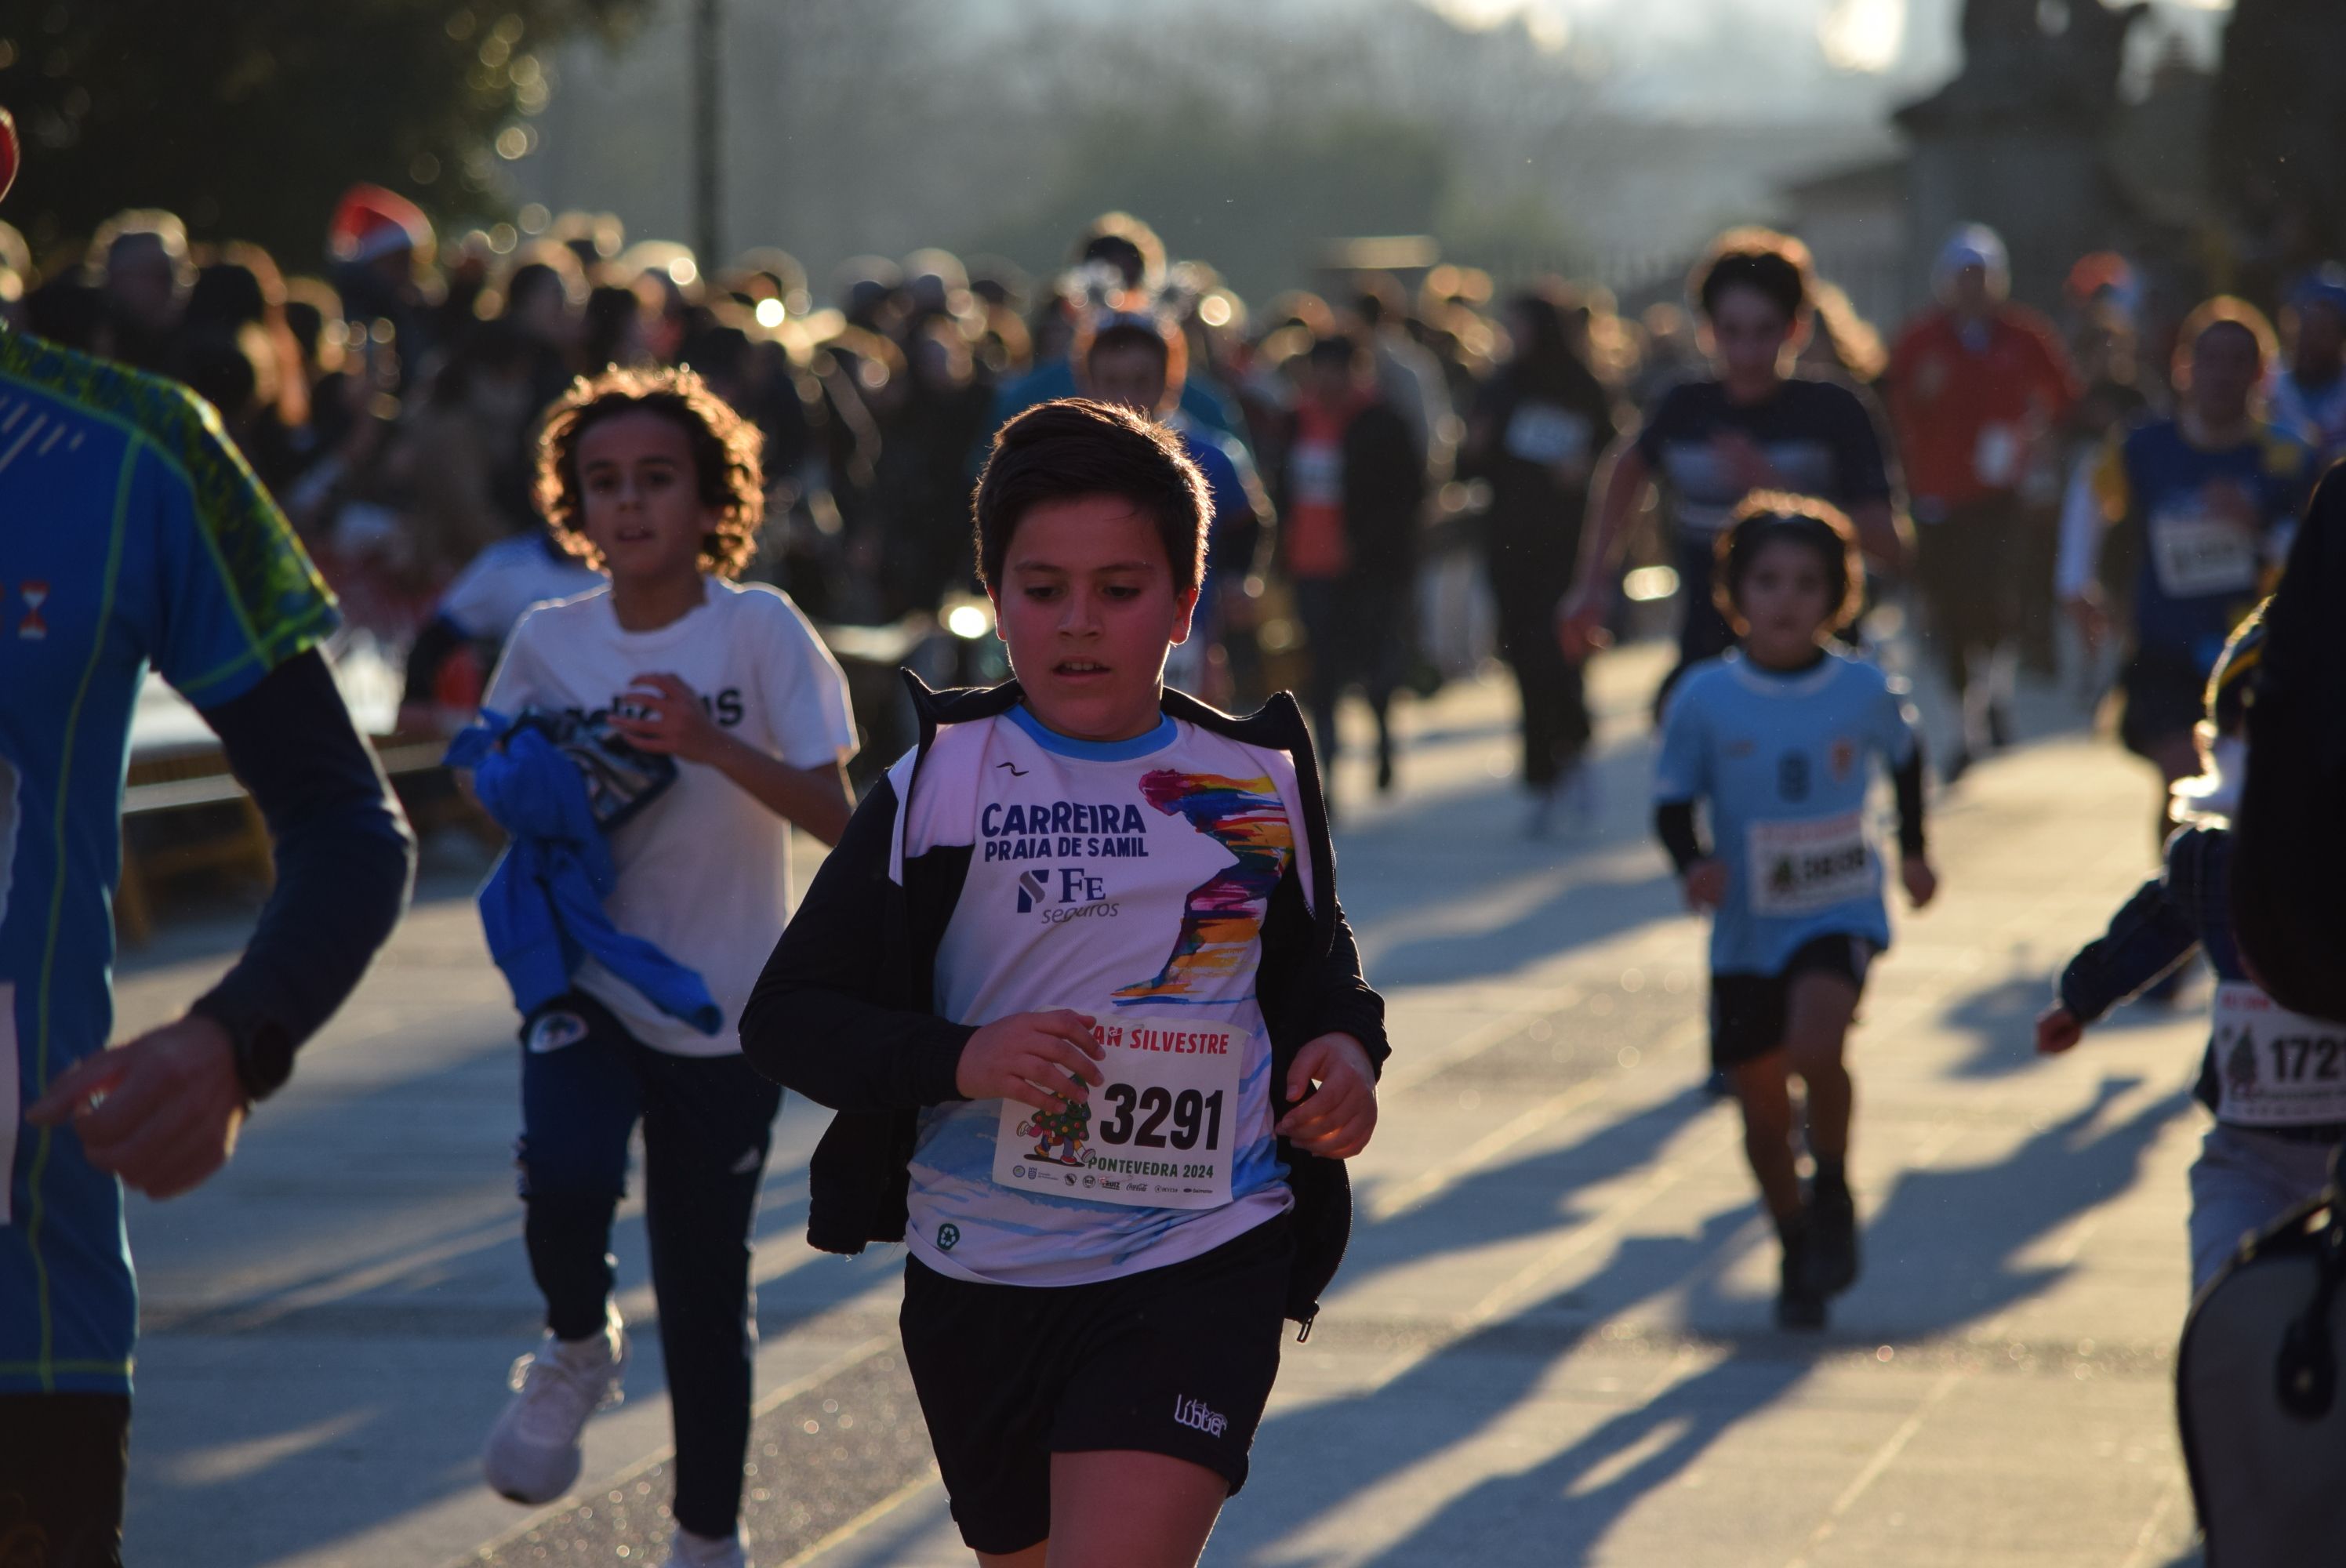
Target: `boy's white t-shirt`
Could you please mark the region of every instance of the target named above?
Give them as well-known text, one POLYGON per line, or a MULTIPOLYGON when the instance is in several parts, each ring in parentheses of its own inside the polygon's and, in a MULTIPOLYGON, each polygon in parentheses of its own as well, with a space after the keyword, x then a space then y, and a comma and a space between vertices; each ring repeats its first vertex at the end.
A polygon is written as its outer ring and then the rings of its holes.
MULTIPOLYGON (((801 611, 778 589, 709 577, 703 603, 667 626, 642 633, 619 627, 607 587, 536 607, 515 628, 483 704, 510 718, 527 708, 600 712, 620 708, 641 675, 672 674, 697 694, 718 724, 737 738, 798 768, 827 768, 852 755, 857 745, 845 677, 801 611)), ((675 783, 610 836, 618 880, 605 906, 614 924, 700 973, 725 1017, 719 1033, 709 1036, 661 1012, 607 969, 589 959, 574 979, 577 987, 602 1003, 644 1044, 681 1056, 718 1056, 739 1053, 739 1015, 790 914, 789 824, 711 766, 678 759, 675 783)))
MULTIPOLYGON (((1168 718, 1139 739, 1101 746, 1055 736, 1024 709, 939 730, 899 822, 904 856, 969 844, 967 877, 936 955, 935 1011, 979 1025, 1011 1014, 1070 1007, 1147 1054, 1120 1105, 1112 1081, 1065 1133, 1049 1132, 1013 1101, 954 1102, 923 1110, 911 1165, 907 1243, 922 1262, 955 1278, 1058 1287, 1109 1278, 1195 1257, 1284 1212, 1293 1202, 1272 1131, 1271 1052, 1256 992, 1264 917, 1280 878, 1298 868, 1308 898, 1314 886, 1291 758, 1168 718), (1214 1189, 1163 1202, 1136 1196, 1136 1167, 1176 1178, 1202 1168, 1212 1148, 1214 1189), (1152 1117, 1149 1088, 1165 1092, 1152 1117)), ((912 759, 891 773, 902 799, 912 759)))

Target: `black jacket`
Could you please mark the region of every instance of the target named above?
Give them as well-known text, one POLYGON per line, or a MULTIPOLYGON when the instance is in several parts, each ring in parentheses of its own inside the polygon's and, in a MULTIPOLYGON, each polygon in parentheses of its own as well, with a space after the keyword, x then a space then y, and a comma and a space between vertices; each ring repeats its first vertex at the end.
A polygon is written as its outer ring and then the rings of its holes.
MULTIPOLYGON (((975 1028, 937 1016, 933 1001, 935 955, 965 881, 971 847, 948 845, 904 860, 901 885, 889 875, 899 800, 886 777, 864 799, 775 949, 741 1016, 740 1036, 747 1057, 760 1073, 837 1113, 811 1158, 809 1241, 819 1249, 854 1254, 872 1241, 902 1241, 907 1222, 908 1170, 921 1107, 963 1099, 954 1084, 961 1052, 975 1028)), ((1312 864, 1320 875, 1316 909, 1308 903, 1293 863, 1273 893, 1264 922, 1258 993, 1273 1051, 1274 1118, 1286 1113, 1286 1075, 1300 1046, 1321 1034, 1341 1032, 1360 1040, 1379 1072, 1388 1054, 1382 998, 1362 981, 1357 947, 1336 899, 1326 811, 1306 729, 1293 697, 1282 692, 1255 716, 1235 718, 1168 689, 1162 703, 1169 716, 1243 743, 1290 752, 1295 762, 1312 864)), ((1339 1265, 1350 1233, 1351 1197, 1343 1163, 1303 1153, 1280 1140, 1295 1199, 1296 1257, 1286 1315, 1308 1325, 1339 1265)), ((940 727, 1003 714, 1021 700, 1015 681, 987 689, 934 692, 906 674, 920 728, 912 786, 940 727)))

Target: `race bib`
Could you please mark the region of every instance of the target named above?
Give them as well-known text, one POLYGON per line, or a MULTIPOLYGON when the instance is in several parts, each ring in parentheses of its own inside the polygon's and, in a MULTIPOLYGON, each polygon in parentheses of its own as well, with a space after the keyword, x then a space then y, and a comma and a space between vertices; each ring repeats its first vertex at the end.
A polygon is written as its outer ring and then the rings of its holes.
POLYGON ((1342 452, 1339 445, 1331 442, 1302 442, 1293 446, 1289 456, 1289 472, 1293 500, 1300 504, 1336 506, 1342 503, 1342 452))
POLYGON ((2346 1025, 2289 1013, 2251 983, 2228 982, 2218 986, 2211 1045, 2219 1084, 2218 1119, 2250 1126, 2278 1126, 2346 1122, 2346 1025))
POLYGON ((2171 598, 2187 598, 2249 593, 2258 585, 2261 566, 2259 542, 2253 534, 2232 523, 2195 509, 2164 511, 2152 515, 2149 531, 2154 569, 2159 588, 2171 598))
POLYGON ((1850 813, 1806 820, 1762 820, 1750 823, 1748 835, 1749 887, 1749 906, 1754 914, 1777 917, 1806 915, 1874 893, 1872 855, 1865 835, 1862 812, 1850 813))
POLYGON ((1548 403, 1526 402, 1516 408, 1506 428, 1503 444, 1507 453, 1519 460, 1549 467, 1586 459, 1590 449, 1592 431, 1589 422, 1583 416, 1548 403))
POLYGON ((2020 476, 2024 447, 2018 430, 2007 423, 1993 423, 1984 425, 1977 433, 1974 457, 1974 475, 1980 484, 1991 489, 2003 490, 2013 487, 2020 476))
POLYGON ((1232 1168, 1239 1119, 1239 1094, 1249 1033, 1231 1025, 1177 1016, 1110 1017, 1104 1008, 1094 1035, 1106 1053, 1098 1064, 1106 1077, 1086 1102, 1045 1112, 1015 1101, 1003 1102, 992 1178, 1005 1187, 1134 1207, 1209 1209, 1232 1201, 1232 1168))

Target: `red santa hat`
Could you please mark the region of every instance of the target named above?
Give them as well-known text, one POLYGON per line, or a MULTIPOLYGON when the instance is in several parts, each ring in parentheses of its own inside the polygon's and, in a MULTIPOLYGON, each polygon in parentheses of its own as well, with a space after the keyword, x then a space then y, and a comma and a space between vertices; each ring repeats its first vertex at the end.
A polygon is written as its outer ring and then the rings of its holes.
POLYGON ((414 203, 394 192, 374 185, 362 184, 352 187, 340 200, 330 228, 328 250, 332 259, 341 262, 367 262, 403 249, 421 251, 432 243, 434 236, 429 219, 414 203))

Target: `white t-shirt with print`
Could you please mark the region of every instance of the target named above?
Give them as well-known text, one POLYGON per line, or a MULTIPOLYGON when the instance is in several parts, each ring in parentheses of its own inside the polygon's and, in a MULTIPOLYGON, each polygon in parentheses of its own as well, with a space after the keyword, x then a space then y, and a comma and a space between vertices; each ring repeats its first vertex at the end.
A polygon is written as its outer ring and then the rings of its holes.
MULTIPOLYGON (((942 1016, 978 1025, 1015 1013, 1071 1008, 1160 1054, 1137 1064, 1144 1090, 1104 1085, 1072 1125, 1048 1135, 1025 1108, 998 1100, 952 1103, 923 1110, 910 1172, 908 1245, 925 1265, 962 1279, 1041 1287, 1088 1283, 1191 1258, 1285 1211, 1293 1202, 1272 1131, 1271 1052, 1255 988, 1271 892, 1303 852, 1302 886, 1313 887, 1292 759, 1168 718, 1149 735, 1117 744, 1084 743, 1052 734, 1023 709, 939 730, 900 822, 902 854, 969 844, 968 876, 936 955, 935 1007, 942 1016), (1195 1172, 1209 1146, 1217 1152, 1215 1188, 1171 1207, 1137 1197, 1133 1171, 1195 1172), (1218 1055, 1182 1054, 1205 1038, 1218 1055)), ((903 799, 912 759, 892 774, 903 799)))
MULTIPOLYGON (((704 602, 666 626, 641 633, 620 628, 607 587, 534 608, 517 625, 485 695, 484 706, 512 718, 526 708, 600 712, 620 707, 640 675, 672 674, 696 693, 717 723, 738 738, 799 768, 829 767, 852 755, 857 742, 844 676, 801 611, 778 589, 707 577, 704 602)), ((678 759, 676 782, 610 836, 618 880, 605 906, 614 924, 700 973, 725 1017, 719 1033, 708 1035, 664 1013, 603 966, 589 959, 574 979, 578 988, 603 1003, 640 1042, 675 1055, 716 1056, 739 1053, 739 1015, 790 913, 790 825, 711 766, 678 759)))

